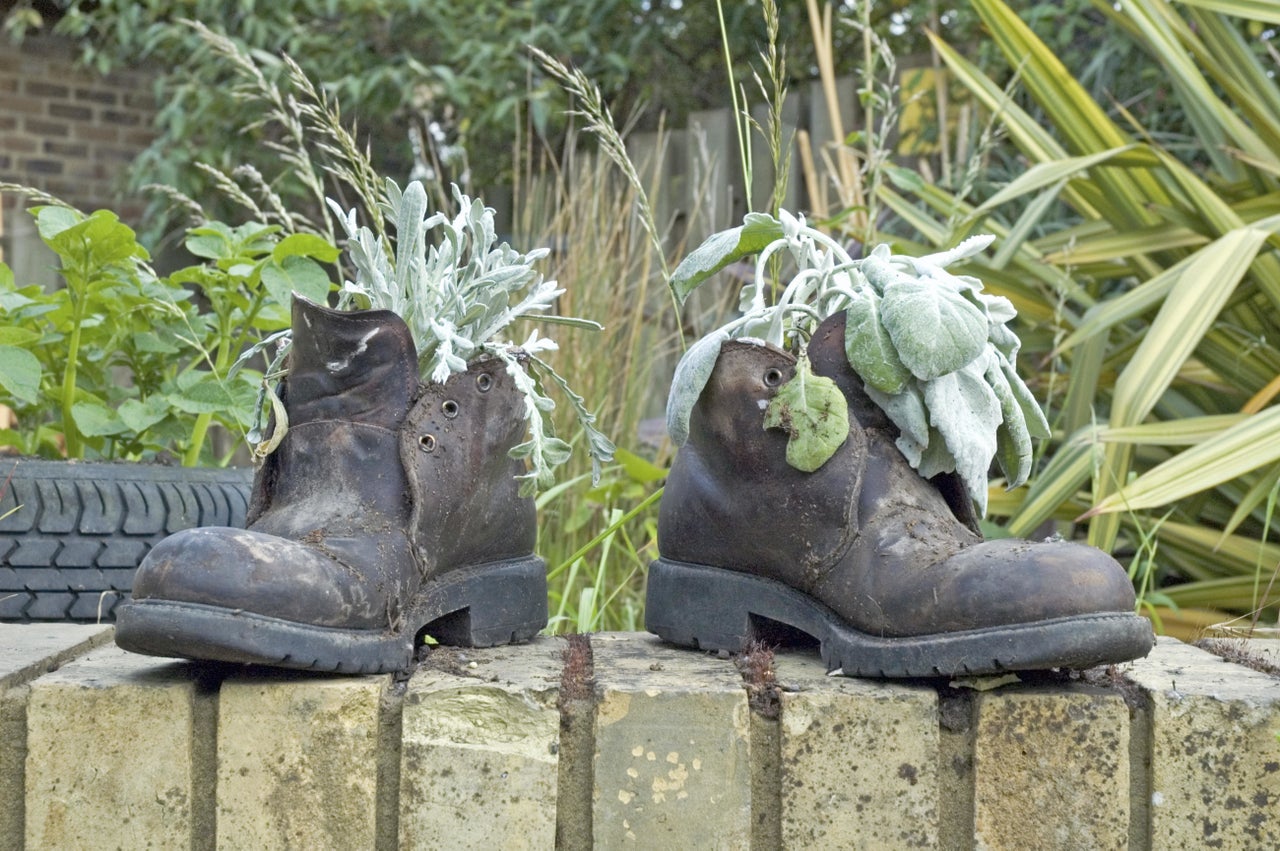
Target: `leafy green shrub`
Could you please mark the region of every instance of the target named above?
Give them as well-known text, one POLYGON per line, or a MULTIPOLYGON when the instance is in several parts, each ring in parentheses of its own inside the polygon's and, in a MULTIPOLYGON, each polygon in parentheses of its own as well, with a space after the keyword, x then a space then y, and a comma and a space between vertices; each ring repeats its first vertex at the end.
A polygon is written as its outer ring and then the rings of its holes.
POLYGON ((338 250, 316 235, 281 235, 281 227, 251 222, 235 228, 215 221, 188 229, 184 246, 199 262, 161 277, 148 265, 149 254, 131 229, 106 209, 88 215, 54 203, 32 209, 41 238, 57 256, 65 286, 51 291, 17 283, 8 267, 0 265, 0 402, 16 412, 17 426, 0 431, 0 443, 32 455, 115 458, 180 457, 188 464, 223 460, 212 458, 205 438, 212 422, 242 436, 252 419, 261 372, 236 366, 240 351, 288 324, 287 306, 293 290, 323 300, 331 286, 322 264, 334 261, 338 250))

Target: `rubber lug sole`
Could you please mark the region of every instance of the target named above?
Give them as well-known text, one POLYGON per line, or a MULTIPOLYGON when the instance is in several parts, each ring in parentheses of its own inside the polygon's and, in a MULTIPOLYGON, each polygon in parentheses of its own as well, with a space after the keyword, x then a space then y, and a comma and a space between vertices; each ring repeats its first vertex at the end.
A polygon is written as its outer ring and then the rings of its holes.
POLYGON ((649 567, 646 607, 646 629, 669 643, 706 650, 740 652, 752 640, 772 641, 797 631, 817 641, 826 668, 849 676, 912 677, 988 675, 1012 671, 1063 668, 1082 669, 1146 656, 1155 640, 1148 620, 1130 612, 1107 612, 956 632, 904 637, 875 636, 853 629, 829 607, 777 581, 721 568, 657 559, 649 567))
POLYGON ((485 647, 529 641, 547 624, 547 591, 544 560, 534 556, 455 570, 422 586, 399 625, 382 630, 346 629, 311 625, 211 605, 159 599, 134 600, 119 608, 115 639, 121 648, 146 655, 255 664, 294 669, 358 674, 399 672, 410 668, 418 637, 425 634, 446 645, 485 647))

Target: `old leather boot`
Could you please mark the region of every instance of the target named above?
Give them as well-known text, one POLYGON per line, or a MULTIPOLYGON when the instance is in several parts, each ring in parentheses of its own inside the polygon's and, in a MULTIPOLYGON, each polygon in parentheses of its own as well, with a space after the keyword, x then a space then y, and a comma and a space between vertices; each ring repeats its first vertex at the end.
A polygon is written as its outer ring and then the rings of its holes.
POLYGON ((764 409, 778 387, 793 377, 795 357, 771 345, 727 341, 692 415, 689 442, 679 450, 664 491, 659 520, 659 557, 650 567, 645 626, 668 642, 708 649, 739 650, 749 639, 781 640, 798 630, 817 640, 828 667, 850 675, 897 677, 996 673, 1005 670, 1092 666, 1143 657, 1154 643, 1149 622, 1134 614, 1134 591, 1121 565, 1097 549, 1068 542, 984 541, 948 504, 948 495, 967 521, 973 510, 950 481, 930 482, 920 477, 895 446, 896 428, 864 393, 843 352, 844 316, 839 314, 820 325, 808 350, 815 373, 834 379, 849 401, 850 436, 831 459, 814 473, 800 472, 785 461, 786 432, 763 429, 764 409))
POLYGON ((404 670, 411 661, 415 638, 424 631, 443 643, 486 646, 530 639, 546 622, 546 585, 543 561, 532 554, 536 533, 534 501, 516 495, 521 464, 506 455, 523 435, 522 402, 500 359, 476 361, 443 384, 418 385, 416 351, 405 322, 389 311, 338 312, 296 297, 293 309, 294 341, 282 395, 289 422, 288 434, 256 474, 247 529, 195 528, 168 537, 149 553, 135 577, 132 601, 119 612, 116 641, 124 649, 156 655, 257 663, 293 668, 355 672, 404 670))

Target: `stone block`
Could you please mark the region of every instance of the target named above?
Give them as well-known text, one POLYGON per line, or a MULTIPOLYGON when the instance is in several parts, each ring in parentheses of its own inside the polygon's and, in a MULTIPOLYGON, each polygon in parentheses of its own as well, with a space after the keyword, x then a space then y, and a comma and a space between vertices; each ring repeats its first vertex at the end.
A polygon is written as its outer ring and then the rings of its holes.
POLYGON ((1131 664, 1126 676, 1141 688, 1148 701, 1151 724, 1151 788, 1150 811, 1151 848, 1280 848, 1280 678, 1258 672, 1169 638, 1161 638, 1149 657, 1131 664))
POLYGON ((593 831, 595 847, 605 849, 625 847, 723 849, 747 848, 751 833, 750 723, 746 692, 732 661, 665 645, 651 635, 612 633, 591 636, 598 702, 595 729, 593 831))
POLYGON ((974 833, 978 849, 1127 849, 1130 819, 1129 710, 1120 692, 1090 686, 1065 684, 1051 689, 1013 686, 980 693, 976 698, 976 731, 974 761, 974 833))
POLYGON ((441 848, 443 836, 454 849, 551 849, 555 844, 558 755, 560 720, 557 708, 563 640, 542 638, 529 645, 486 649, 438 648, 412 678, 404 698, 402 720, 399 833, 401 849, 441 848))
POLYGON ((192 758, 197 714, 197 684, 188 664, 131 654, 112 646, 97 649, 32 682, 27 712, 27 736, 25 834, 28 848, 191 848, 198 807, 197 768, 192 758))
POLYGON ((389 676, 339 677, 254 669, 224 680, 219 697, 217 744, 217 841, 221 848, 371 848, 375 846, 380 700, 389 676))
POLYGON ((773 665, 781 691, 781 814, 783 846, 793 849, 935 847, 939 845, 939 721, 937 693, 933 688, 826 675, 825 667, 815 653, 778 652, 773 665))
POLYGON ((29 689, 26 684, 39 675, 55 669, 66 660, 110 639, 110 627, 69 624, 0 624, 0 850, 21 849, 23 840, 23 829, 26 743, 26 711, 29 689))
POLYGON ((18 685, 56 668, 66 660, 110 640, 113 630, 108 626, 52 623, 34 624, 7 624, 0 624, 0 689, 18 685))

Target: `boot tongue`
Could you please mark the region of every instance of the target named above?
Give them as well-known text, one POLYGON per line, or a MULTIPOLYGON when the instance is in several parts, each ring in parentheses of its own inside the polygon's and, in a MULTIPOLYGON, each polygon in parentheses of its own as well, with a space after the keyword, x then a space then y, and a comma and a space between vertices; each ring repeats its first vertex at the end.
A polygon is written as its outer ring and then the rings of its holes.
POLYGON ((391 429, 397 429, 406 415, 417 386, 417 353, 408 327, 398 315, 386 310, 344 312, 330 309, 295 295, 292 312, 293 340, 287 384, 287 397, 291 425, 327 419, 372 424, 391 429))

